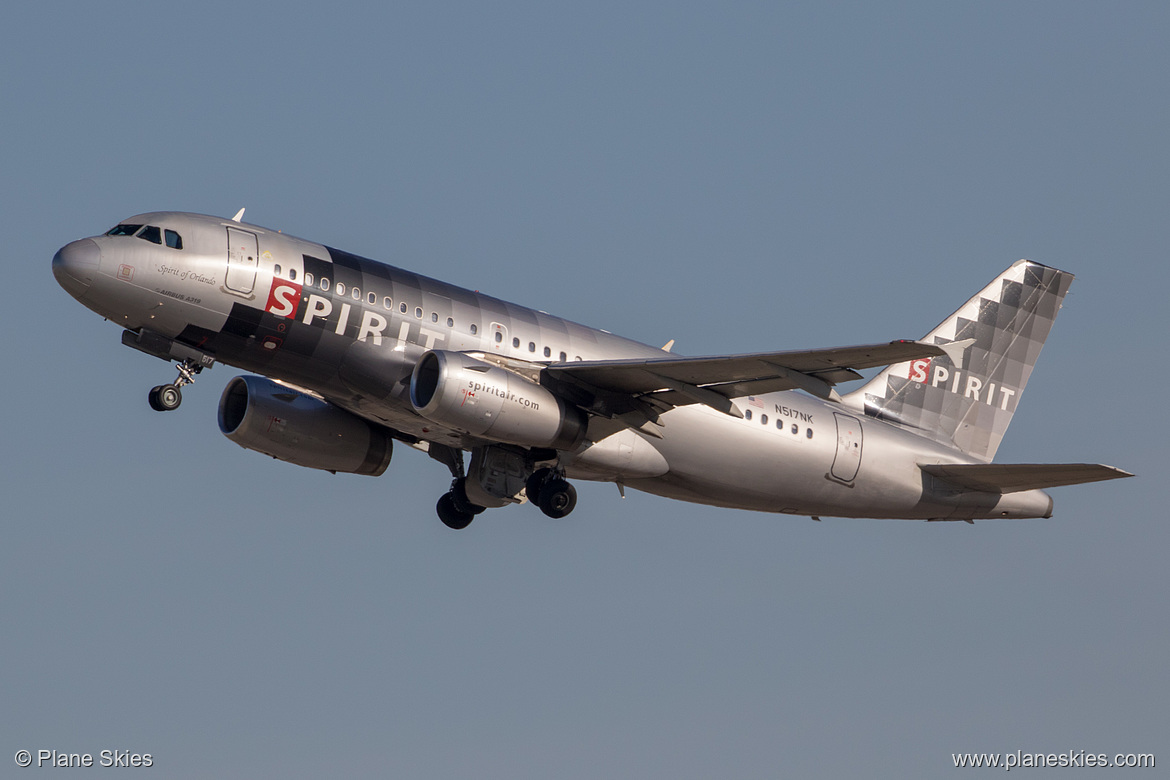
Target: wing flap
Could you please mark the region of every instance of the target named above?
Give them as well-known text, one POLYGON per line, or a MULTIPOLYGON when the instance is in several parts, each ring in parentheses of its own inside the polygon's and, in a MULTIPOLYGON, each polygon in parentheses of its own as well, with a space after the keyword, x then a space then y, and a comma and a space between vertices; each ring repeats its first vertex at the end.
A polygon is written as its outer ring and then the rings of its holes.
POLYGON ((942 464, 920 465, 921 470, 960 487, 983 492, 1008 493, 1129 477, 1135 476, 1118 468, 1100 464, 942 464))

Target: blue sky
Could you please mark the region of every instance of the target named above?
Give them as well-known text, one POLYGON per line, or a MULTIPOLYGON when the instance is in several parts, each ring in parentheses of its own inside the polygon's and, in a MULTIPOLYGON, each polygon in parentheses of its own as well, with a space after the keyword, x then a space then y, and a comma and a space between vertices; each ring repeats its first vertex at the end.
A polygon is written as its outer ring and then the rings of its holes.
POLYGON ((1170 762, 1165 482, 1166 323, 1170 12, 1161 3, 577 4, 60 3, 9 8, 0 38, 0 215, 11 250, 3 322, 3 538, 0 548, 0 763, 21 749, 148 751, 166 777, 936 777, 952 770, 952 752, 1148 752, 1170 762), (144 210, 179 209, 229 216, 246 205, 248 220, 405 267, 689 354, 833 346, 921 336, 1015 259, 1027 257, 1078 275, 997 460, 1107 462, 1138 473, 1139 479, 1056 490, 1054 519, 957 524, 793 518, 693 506, 587 483, 572 517, 554 523, 529 506, 485 514, 465 533, 448 532, 433 515, 447 471, 403 446, 383 478, 322 475, 239 449, 218 434, 214 409, 232 368, 204 372, 177 414, 152 413, 145 391, 173 376, 166 364, 120 346, 118 330, 72 301, 53 281, 48 264, 56 248, 144 210))

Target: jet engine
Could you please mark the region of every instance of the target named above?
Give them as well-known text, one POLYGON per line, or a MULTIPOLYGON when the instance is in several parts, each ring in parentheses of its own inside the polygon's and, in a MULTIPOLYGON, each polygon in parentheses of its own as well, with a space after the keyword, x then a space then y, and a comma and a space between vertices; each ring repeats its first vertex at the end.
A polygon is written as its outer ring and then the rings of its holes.
POLYGON ((221 432, 238 445, 293 464, 327 471, 379 476, 386 470, 392 456, 392 439, 385 430, 326 402, 295 391, 260 376, 239 376, 230 381, 222 394, 218 411, 218 421, 221 432))
POLYGON ((411 376, 410 398, 415 411, 428 420, 476 436, 521 446, 572 449, 584 439, 587 417, 579 408, 568 404, 545 388, 517 374, 457 352, 445 351, 429 351, 420 358, 411 376))

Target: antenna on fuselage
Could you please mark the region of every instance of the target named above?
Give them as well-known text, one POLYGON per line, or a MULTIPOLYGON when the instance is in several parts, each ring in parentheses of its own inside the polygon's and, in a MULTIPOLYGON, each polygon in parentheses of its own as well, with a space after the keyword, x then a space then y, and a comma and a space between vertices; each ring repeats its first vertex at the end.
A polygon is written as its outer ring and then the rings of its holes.
POLYGON ((238 223, 241 222, 243 216, 246 208, 241 208, 231 220, 238 223))

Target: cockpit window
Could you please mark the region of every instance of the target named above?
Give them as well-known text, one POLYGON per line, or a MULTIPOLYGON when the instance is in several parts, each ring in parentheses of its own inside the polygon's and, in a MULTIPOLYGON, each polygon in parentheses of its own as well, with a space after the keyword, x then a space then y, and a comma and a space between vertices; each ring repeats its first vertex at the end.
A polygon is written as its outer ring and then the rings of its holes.
POLYGON ((141 224, 119 224, 107 232, 106 236, 132 236, 140 230, 142 226, 141 224))
POLYGON ((162 234, 160 228, 156 226, 148 226, 139 233, 137 237, 151 242, 157 244, 162 244, 162 234))
POLYGON ((167 246, 176 249, 182 249, 183 245, 181 237, 177 232, 168 229, 164 231, 165 237, 165 242, 167 246))

